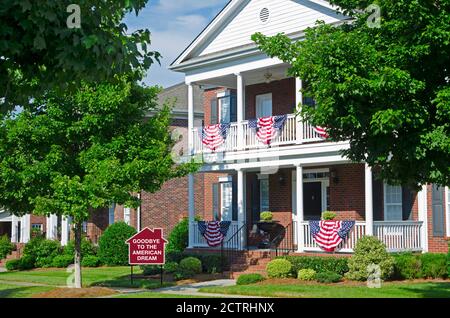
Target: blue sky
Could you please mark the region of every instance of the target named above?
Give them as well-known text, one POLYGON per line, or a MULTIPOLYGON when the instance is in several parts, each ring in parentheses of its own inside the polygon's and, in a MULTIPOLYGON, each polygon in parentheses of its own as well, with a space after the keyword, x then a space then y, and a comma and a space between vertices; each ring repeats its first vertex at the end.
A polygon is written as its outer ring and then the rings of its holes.
POLYGON ((139 29, 148 28, 152 34, 152 49, 161 53, 163 57, 160 65, 156 64, 151 67, 145 82, 150 85, 156 84, 166 87, 182 82, 184 78, 182 74, 170 71, 168 67, 173 61, 192 41, 228 2, 228 0, 150 0, 145 9, 141 11, 138 17, 133 14, 128 16, 125 21, 129 28, 130 32, 139 29))

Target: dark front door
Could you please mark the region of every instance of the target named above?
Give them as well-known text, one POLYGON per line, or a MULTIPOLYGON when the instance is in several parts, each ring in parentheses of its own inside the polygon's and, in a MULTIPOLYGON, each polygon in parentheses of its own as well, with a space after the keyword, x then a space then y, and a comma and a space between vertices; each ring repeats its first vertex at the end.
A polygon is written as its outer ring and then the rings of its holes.
POLYGON ((433 236, 439 236, 444 237, 444 228, 445 230, 444 223, 444 188, 434 185, 433 184, 432 195, 432 214, 433 236))
POLYGON ((321 216, 322 210, 322 182, 313 182, 311 183, 304 183, 303 189, 304 193, 304 211, 305 220, 319 220, 321 216))

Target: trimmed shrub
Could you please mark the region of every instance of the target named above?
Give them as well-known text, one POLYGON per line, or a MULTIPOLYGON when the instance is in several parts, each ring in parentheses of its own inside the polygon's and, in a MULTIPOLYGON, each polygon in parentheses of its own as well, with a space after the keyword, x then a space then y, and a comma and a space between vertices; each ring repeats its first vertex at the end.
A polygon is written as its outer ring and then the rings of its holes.
POLYGON ((372 236, 366 236, 357 241, 354 255, 348 260, 349 272, 345 275, 349 279, 359 281, 363 281, 368 279, 369 274, 368 267, 374 264, 380 266, 381 274, 381 279, 389 279, 393 275, 395 259, 386 251, 386 246, 376 238, 372 236))
POLYGON ((41 237, 35 237, 28 242, 25 246, 24 251, 24 256, 28 256, 33 259, 35 267, 51 267, 53 263, 53 259, 61 253, 61 247, 59 241, 49 240, 45 239, 41 237))
POLYGON ((287 278, 291 276, 292 266, 290 262, 285 259, 276 259, 269 262, 266 267, 267 275, 268 273, 269 278, 287 278))
POLYGON ((211 254, 209 255, 202 255, 202 256, 198 258, 201 260, 202 264, 202 268, 205 273, 214 274, 214 273, 218 273, 222 271, 222 259, 221 255, 217 255, 211 254))
POLYGON ((34 268, 35 266, 35 262, 33 258, 33 257, 25 255, 20 259, 19 268, 17 268, 21 271, 29 270, 34 268))
POLYGON ((7 257, 14 249, 14 243, 13 245, 7 235, 3 235, 5 236, 0 237, 0 259, 3 259, 7 257))
POLYGON ((65 268, 74 263, 74 257, 69 255, 58 255, 53 259, 52 266, 54 267, 61 268, 65 268))
POLYGON ((405 279, 409 280, 416 279, 421 277, 421 255, 415 255, 411 253, 402 253, 398 254, 393 255, 395 263, 394 264, 394 277, 397 279, 405 279))
POLYGON ((128 265, 128 246, 126 242, 129 238, 136 234, 136 230, 132 227, 128 225, 124 222, 118 222, 111 225, 107 228, 103 234, 99 239, 99 244, 98 255, 102 263, 109 266, 124 266, 128 265))
POLYGON ((238 277, 236 284, 239 285, 248 285, 257 283, 265 280, 265 276, 264 278, 261 274, 255 273, 251 273, 253 274, 243 274, 238 277))
POLYGON ((174 262, 169 262, 164 265, 164 272, 169 273, 174 273, 178 271, 178 267, 179 267, 178 263, 174 262))
MULTIPOLYGON (((81 243, 81 256, 82 260, 85 256, 95 256, 97 253, 97 249, 89 239, 85 237, 83 237, 81 243)), ((71 255, 73 258, 75 251, 75 242, 74 240, 70 240, 66 246, 64 248, 63 254, 67 255, 71 255)))
MULTIPOLYGON (((174 227, 169 235, 167 247, 167 252, 183 252, 187 248, 188 244, 189 218, 184 218, 174 227)), ((201 219, 197 216, 194 221, 200 221, 201 219)))
POLYGON ((177 271, 187 278, 195 276, 194 275, 202 273, 202 265, 201 261, 197 258, 193 257, 187 257, 182 260, 179 265, 179 270, 177 271))
POLYGON ((341 281, 342 280, 342 276, 334 272, 324 272, 320 273, 317 273, 315 276, 315 280, 320 283, 336 283, 341 281))
POLYGON ((337 257, 320 257, 298 256, 287 256, 283 258, 289 261, 292 265, 292 273, 295 277, 300 270, 305 269, 312 269, 318 273, 331 271, 343 275, 348 272, 348 258, 344 257, 339 258, 337 257))
POLYGON ((9 271, 19 270, 20 266, 21 259, 20 261, 20 259, 10 259, 12 260, 8 260, 5 265, 5 268, 9 271))
POLYGON ((260 213, 260 220, 264 222, 272 222, 273 220, 273 213, 268 211, 267 211, 260 213))
POLYGON ((299 280, 306 281, 311 281, 315 279, 316 274, 317 274, 315 270, 311 269, 302 269, 298 271, 297 277, 299 280))
POLYGON ((421 271, 421 276, 424 278, 446 278, 448 274, 447 265, 447 254, 427 253, 421 255, 421 260, 422 264, 421 271))
POLYGON ((101 265, 101 261, 100 258, 94 255, 88 255, 82 258, 81 265, 83 267, 98 267, 101 265))

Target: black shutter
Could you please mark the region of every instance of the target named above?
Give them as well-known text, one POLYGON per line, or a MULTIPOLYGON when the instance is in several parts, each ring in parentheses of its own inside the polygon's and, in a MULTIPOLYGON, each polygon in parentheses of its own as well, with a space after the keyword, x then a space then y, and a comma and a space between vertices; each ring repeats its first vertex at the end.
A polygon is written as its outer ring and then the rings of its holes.
POLYGON ((433 185, 432 190, 432 216, 433 236, 440 237, 444 237, 444 189, 436 185, 433 185))
POLYGON ((402 189, 402 202, 403 220, 412 220, 412 211, 416 195, 416 192, 412 190, 405 186, 403 186, 402 189))
POLYGON ((238 210, 237 191, 237 181, 235 177, 233 177, 232 184, 232 220, 234 221, 238 221, 238 210))
POLYGON ((252 217, 252 222, 256 222, 260 221, 260 208, 261 210, 260 203, 260 186, 259 181, 256 175, 254 175, 252 180, 251 193, 251 197, 252 217))
POLYGON ((210 103, 210 124, 213 125, 218 124, 218 100, 216 99, 212 99, 210 103))
POLYGON ((212 207, 213 205, 213 214, 214 220, 220 220, 219 209, 219 185, 220 184, 216 183, 212 185, 212 193, 213 199, 212 197, 213 202, 212 207))
POLYGON ((383 208, 384 204, 383 195, 383 183, 382 181, 375 178, 373 178, 373 208, 374 220, 377 221, 383 221, 383 208))
POLYGON ((233 124, 233 122, 237 122, 237 98, 235 95, 231 95, 230 98, 230 120, 233 124))

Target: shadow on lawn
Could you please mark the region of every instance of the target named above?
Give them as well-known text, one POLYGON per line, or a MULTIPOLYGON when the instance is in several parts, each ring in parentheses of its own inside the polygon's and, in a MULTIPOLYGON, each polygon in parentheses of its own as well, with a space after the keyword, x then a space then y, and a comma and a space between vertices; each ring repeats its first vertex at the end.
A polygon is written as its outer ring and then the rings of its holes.
POLYGON ((407 287, 408 285, 407 286, 398 288, 415 294, 419 297, 424 298, 450 298, 450 282, 443 282, 439 283, 435 283, 429 284, 429 288, 425 289, 421 288, 413 288, 407 287))
POLYGON ((27 287, 23 286, 25 287, 19 287, 6 289, 0 290, 0 298, 16 298, 20 295, 22 297, 27 297, 30 292, 30 288, 33 288, 31 287, 27 287))
POLYGON ((130 275, 124 275, 110 280, 98 281, 89 285, 91 286, 125 288, 133 288, 150 289, 154 289, 164 287, 169 287, 174 285, 174 283, 165 281, 161 287, 160 279, 156 279, 146 278, 141 275, 137 275, 133 279, 133 285, 131 282, 130 275))

